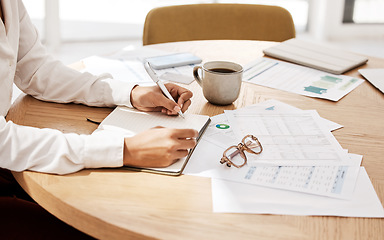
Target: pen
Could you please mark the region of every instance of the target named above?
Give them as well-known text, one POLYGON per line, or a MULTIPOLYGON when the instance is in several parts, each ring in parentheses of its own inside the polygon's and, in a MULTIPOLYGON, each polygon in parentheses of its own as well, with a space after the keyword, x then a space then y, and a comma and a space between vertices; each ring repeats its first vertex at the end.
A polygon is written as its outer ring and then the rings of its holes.
MULTIPOLYGON (((159 79, 154 71, 150 65, 148 61, 147 60, 144 64, 144 66, 147 72, 151 78, 159 87, 165 96, 174 101, 175 103, 175 101, 169 92, 164 85, 159 79)), ((182 117, 185 118, 184 115, 181 110, 177 113, 182 117)))

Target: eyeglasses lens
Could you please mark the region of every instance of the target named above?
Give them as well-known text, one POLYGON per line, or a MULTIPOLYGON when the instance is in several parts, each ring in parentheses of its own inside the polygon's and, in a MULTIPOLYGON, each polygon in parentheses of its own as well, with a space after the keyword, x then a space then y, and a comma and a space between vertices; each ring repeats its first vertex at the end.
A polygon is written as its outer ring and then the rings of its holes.
POLYGON ((238 150, 235 146, 233 146, 226 152, 226 156, 234 165, 241 166, 245 163, 245 157, 243 152, 238 150))
POLYGON ((261 146, 257 138, 254 138, 250 136, 247 136, 244 140, 245 145, 247 148, 248 152, 259 154, 262 150, 261 146))

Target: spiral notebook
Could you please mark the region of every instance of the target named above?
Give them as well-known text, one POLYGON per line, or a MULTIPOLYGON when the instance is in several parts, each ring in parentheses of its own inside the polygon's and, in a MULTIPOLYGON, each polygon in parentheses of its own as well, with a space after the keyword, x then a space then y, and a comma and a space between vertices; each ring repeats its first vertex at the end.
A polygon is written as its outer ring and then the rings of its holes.
MULTIPOLYGON (((123 131, 132 136, 151 128, 160 126, 165 127, 182 129, 183 128, 191 128, 199 131, 199 135, 196 140, 198 142, 201 136, 209 124, 210 120, 209 116, 192 114, 184 114, 185 118, 178 116, 169 116, 159 112, 142 112, 131 108, 123 107, 117 107, 102 121, 98 128, 101 129, 106 129, 114 131, 123 131)), ((169 167, 161 168, 147 168, 123 167, 123 168, 140 171, 156 173, 176 176, 181 174, 189 160, 194 150, 195 149, 191 149, 186 157, 180 159, 169 167)))
POLYGON ((361 65, 365 64, 369 60, 366 57, 348 52, 338 49, 332 48, 322 45, 301 40, 295 39, 290 39, 270 48, 264 50, 264 53, 268 56, 280 59, 302 65, 335 74, 341 74, 361 65))

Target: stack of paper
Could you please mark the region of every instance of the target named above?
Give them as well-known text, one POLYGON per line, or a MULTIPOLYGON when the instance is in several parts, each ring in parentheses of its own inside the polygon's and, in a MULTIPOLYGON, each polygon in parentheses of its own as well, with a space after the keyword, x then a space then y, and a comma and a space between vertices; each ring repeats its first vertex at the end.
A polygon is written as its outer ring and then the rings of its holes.
POLYGON ((362 156, 351 154, 343 149, 330 132, 343 126, 322 118, 314 111, 304 111, 274 100, 271 100, 245 108, 227 112, 211 118, 211 123, 202 138, 184 172, 186 174, 208 177, 212 177, 213 210, 219 212, 265 213, 278 214, 309 215, 331 215, 365 217, 384 217, 384 211, 365 171, 360 167, 362 156), (232 145, 237 145, 244 136, 250 134, 257 136, 263 147, 263 152, 259 155, 247 154, 248 162, 243 168, 228 167, 219 163, 225 149, 232 145))

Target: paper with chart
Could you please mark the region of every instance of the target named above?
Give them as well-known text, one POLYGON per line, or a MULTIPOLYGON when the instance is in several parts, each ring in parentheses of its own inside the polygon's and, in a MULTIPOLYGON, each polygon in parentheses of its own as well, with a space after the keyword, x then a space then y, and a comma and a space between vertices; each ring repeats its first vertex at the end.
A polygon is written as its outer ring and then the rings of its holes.
MULTIPOLYGON (((141 85, 153 85, 154 83, 148 75, 143 66, 143 62, 145 58, 171 54, 168 52, 147 48, 139 48, 137 49, 127 49, 111 55, 105 56, 93 56, 83 59, 82 61, 85 67, 82 71, 85 72, 89 72, 95 75, 99 75, 107 73, 111 74, 112 78, 121 81, 135 82, 141 85)), ((161 80, 166 81, 171 81, 185 84, 189 84, 194 80, 193 75, 193 70, 194 64, 183 66, 175 67, 158 70, 154 70, 161 80)))
POLYGON ((252 134, 258 138, 263 147, 263 151, 260 155, 249 154, 248 165, 267 165, 282 166, 286 165, 293 166, 324 166, 349 165, 348 157, 332 134, 323 125, 319 116, 316 111, 311 110, 309 111, 303 111, 299 113, 258 112, 240 111, 225 111, 226 116, 236 135, 237 142, 247 135, 252 134))
MULTIPOLYGON (((213 123, 209 126, 210 130, 205 132, 205 139, 221 146, 225 147, 231 145, 236 137, 234 133, 230 127, 228 120, 225 114, 220 114, 215 116, 211 118, 213 123)), ((239 109, 232 111, 239 112, 245 111, 248 112, 299 112, 304 111, 300 109, 279 101, 274 99, 270 99, 260 103, 252 105, 239 109)), ((320 118, 325 127, 330 131, 333 131, 343 127, 343 126, 339 124, 323 118, 320 118)))
POLYGON ((259 186, 212 178, 212 199, 214 212, 230 213, 276 214, 293 215, 309 215, 332 216, 359 217, 365 217, 384 218, 384 210, 366 171, 364 167, 360 167, 355 189, 351 198, 347 200, 332 198, 270 188, 261 187, 259 186))
POLYGON ((302 66, 290 63, 262 57, 244 67, 243 81, 299 94, 311 97, 321 98, 330 100, 337 101, 361 84, 364 80, 343 75, 336 75, 325 72, 302 66))
MULTIPOLYGON (((257 104, 250 105, 243 108, 232 110, 233 111, 245 112, 243 111, 251 112, 259 111, 274 112, 299 112, 303 111, 303 110, 290 105, 280 101, 274 99, 270 99, 263 102, 261 102, 257 104)), ((320 118, 324 125, 329 131, 333 131, 342 128, 343 126, 337 123, 336 123, 324 118, 320 118)))
MULTIPOLYGON (((352 195, 362 157, 351 159, 349 155, 349 166, 256 166, 258 167, 247 165, 239 169, 234 167, 229 167, 219 163, 225 148, 206 140, 205 134, 203 135, 183 173, 189 175, 214 178, 249 184, 313 194, 337 198, 348 199, 352 195)), ((210 132, 208 127, 206 133, 210 132)))
POLYGON ((350 199, 353 193, 357 176, 359 171, 359 166, 310 166, 306 167, 298 166, 287 166, 265 167, 255 167, 249 166, 243 173, 243 183, 256 183, 263 186, 273 187, 290 190, 304 192, 345 199, 350 199))
MULTIPOLYGON (((229 122, 225 114, 221 114, 210 118, 211 122, 201 140, 183 174, 185 174, 224 179, 237 182, 241 182, 258 185, 303 192, 340 198, 347 198, 352 194, 359 167, 361 162, 361 157, 357 159, 351 160, 348 154, 348 161, 345 166, 276 166, 272 167, 266 166, 257 166, 257 168, 247 165, 241 169, 233 168, 229 168, 219 163, 221 157, 225 149, 232 145, 236 145, 239 140, 234 131, 235 127, 229 122)), ((269 100, 264 102, 244 108, 230 111, 236 113, 267 113, 271 112, 278 113, 294 112, 299 114, 305 111, 293 107, 287 104, 274 100, 269 100)), ((319 120, 328 132, 335 128, 339 128, 340 125, 325 119, 321 118, 319 120)), ((346 150, 341 150, 344 154, 346 150)))

